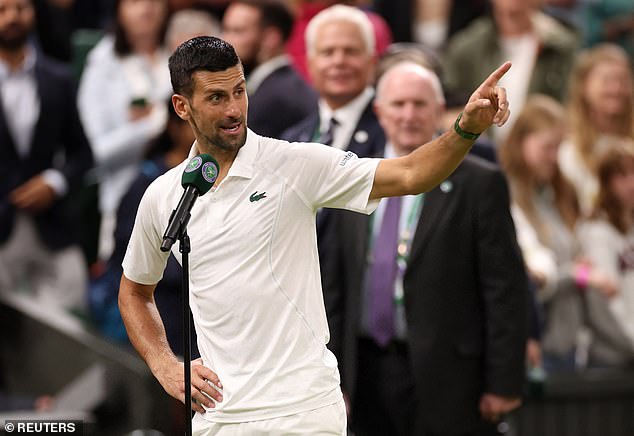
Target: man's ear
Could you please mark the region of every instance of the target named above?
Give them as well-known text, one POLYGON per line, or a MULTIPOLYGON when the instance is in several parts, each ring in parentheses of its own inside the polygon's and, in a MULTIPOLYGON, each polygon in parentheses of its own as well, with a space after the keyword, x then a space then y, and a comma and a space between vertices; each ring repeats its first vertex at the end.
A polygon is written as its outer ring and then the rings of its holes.
POLYGON ((381 109, 379 104, 376 98, 375 98, 372 103, 372 107, 375 114, 377 118, 380 118, 381 114, 381 109))
MULTIPOLYGON (((445 103, 441 103, 438 105, 438 109, 435 128, 438 130, 445 130, 447 126, 445 121, 447 112, 446 104, 445 103)), ((452 123, 450 128, 454 128, 452 123)))
POLYGON ((372 58, 369 64, 368 68, 370 72, 368 75, 368 86, 372 86, 377 80, 378 55, 375 52, 373 55, 372 53, 372 58))
POLYGON ((172 94, 172 103, 175 111, 178 116, 185 121, 189 121, 190 117, 190 112, 191 112, 189 100, 188 98, 182 95, 178 94, 172 94))

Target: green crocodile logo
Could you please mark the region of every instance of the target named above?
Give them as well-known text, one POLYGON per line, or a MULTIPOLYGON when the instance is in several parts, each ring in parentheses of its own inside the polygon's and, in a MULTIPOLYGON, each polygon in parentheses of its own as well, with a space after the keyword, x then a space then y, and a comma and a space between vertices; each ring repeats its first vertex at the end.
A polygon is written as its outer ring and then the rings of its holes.
POLYGON ((256 190, 249 198, 250 202, 255 202, 260 200, 264 198, 266 198, 266 192, 263 192, 259 194, 258 193, 256 190))

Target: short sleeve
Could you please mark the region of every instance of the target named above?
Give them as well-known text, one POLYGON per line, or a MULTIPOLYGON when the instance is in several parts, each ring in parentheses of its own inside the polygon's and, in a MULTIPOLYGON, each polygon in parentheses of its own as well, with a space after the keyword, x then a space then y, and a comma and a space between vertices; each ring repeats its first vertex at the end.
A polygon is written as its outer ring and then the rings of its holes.
POLYGON ((373 186, 376 169, 380 159, 370 158, 359 158, 355 153, 341 150, 315 143, 293 143, 292 148, 292 170, 291 177, 295 188, 309 205, 316 209, 321 207, 338 208, 369 214, 375 210, 378 205, 378 200, 369 201, 369 197, 373 186))
POLYGON ((160 249, 162 238, 160 216, 157 206, 158 198, 158 193, 155 182, 146 191, 139 205, 134 226, 122 265, 125 276, 129 279, 140 284, 150 285, 158 283, 161 279, 170 253, 163 253, 160 249))

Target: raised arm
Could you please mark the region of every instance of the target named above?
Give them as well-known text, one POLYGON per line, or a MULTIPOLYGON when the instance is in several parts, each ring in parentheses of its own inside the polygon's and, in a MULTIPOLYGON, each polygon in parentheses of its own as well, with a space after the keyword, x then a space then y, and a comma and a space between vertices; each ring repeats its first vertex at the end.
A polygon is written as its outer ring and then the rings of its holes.
MULTIPOLYGON (((372 191, 370 195, 371 199, 393 196, 416 194, 429 191, 452 173, 468 152, 474 141, 458 134, 454 128, 403 157, 382 160, 377 167, 372 191)), ((474 91, 463 111, 459 126, 462 131, 479 134, 494 124, 501 126, 506 122, 510 114, 505 89, 496 85, 512 65, 507 61, 496 70, 474 91)))
MULTIPOLYGON (((179 361, 172 351, 168 343, 163 323, 155 303, 153 295, 156 285, 144 285, 135 282, 122 275, 119 296, 119 307, 130 341, 147 364, 154 375, 168 394, 184 403, 185 398, 184 371, 183 363, 179 361)), ((221 392, 212 387, 209 382, 222 387, 216 374, 197 360, 192 363, 191 379, 192 383, 192 409, 202 413, 206 412, 199 402, 208 407, 216 407, 210 397, 218 401, 222 401, 221 392)))

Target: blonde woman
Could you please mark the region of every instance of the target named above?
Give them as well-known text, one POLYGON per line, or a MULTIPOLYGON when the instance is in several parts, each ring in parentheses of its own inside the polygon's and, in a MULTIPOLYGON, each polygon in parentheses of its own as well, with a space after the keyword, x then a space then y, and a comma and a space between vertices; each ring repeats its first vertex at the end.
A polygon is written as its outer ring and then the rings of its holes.
POLYGON ((574 185, 578 195, 582 211, 586 216, 591 212, 598 192, 598 183, 596 173, 596 160, 611 137, 625 137, 634 138, 634 109, 633 82, 630 61, 625 51, 616 45, 602 44, 583 52, 578 58, 571 77, 568 106, 569 138, 560 148, 559 161, 563 172, 574 185))
POLYGON ((612 298, 604 298, 596 292, 587 293, 589 323, 594 333, 590 353, 590 363, 599 366, 620 366, 634 364, 634 141, 619 141, 613 143, 600 158, 597 164, 597 173, 599 181, 599 190, 598 199, 592 218, 579 227, 579 239, 585 255, 594 264, 601 267, 617 285, 618 293, 612 298))
POLYGON ((565 112, 563 107, 552 98, 540 94, 529 98, 500 149, 500 161, 507 175, 511 189, 513 215, 518 229, 519 241, 530 273, 538 288, 538 299, 544 304, 545 320, 543 346, 546 367, 571 370, 575 365, 578 338, 584 322, 582 300, 579 292, 589 284, 607 293, 613 293, 613 287, 601 272, 581 258, 575 232, 579 211, 575 192, 560 170, 557 160, 559 148, 565 133, 565 112))

